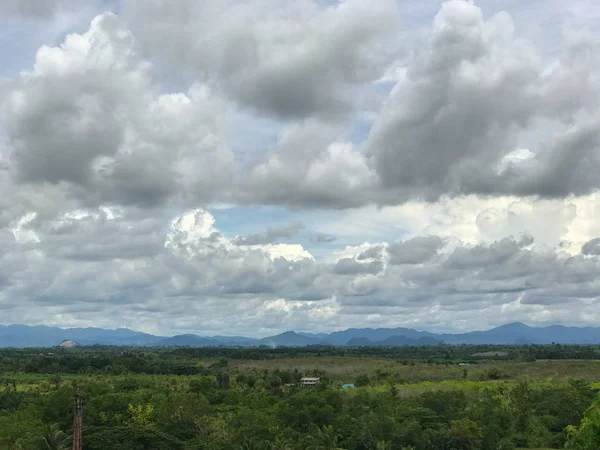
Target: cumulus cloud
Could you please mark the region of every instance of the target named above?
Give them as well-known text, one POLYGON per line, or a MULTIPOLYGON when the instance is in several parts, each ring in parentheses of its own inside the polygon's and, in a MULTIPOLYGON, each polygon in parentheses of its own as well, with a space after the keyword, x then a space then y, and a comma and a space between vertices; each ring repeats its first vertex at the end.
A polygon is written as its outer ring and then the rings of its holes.
POLYGON ((209 199, 228 176, 231 165, 231 155, 224 141, 225 127, 219 115, 220 104, 203 85, 193 85, 187 93, 160 94, 152 79, 150 64, 138 57, 133 46, 134 37, 123 26, 121 19, 110 12, 94 18, 87 33, 68 35, 60 47, 42 47, 37 53, 35 67, 10 86, 4 106, 8 144, 17 181, 25 184, 60 185, 89 205, 108 203, 154 206, 173 196, 209 199))
POLYGON ((368 166, 365 156, 352 143, 340 141, 339 128, 316 121, 306 121, 286 128, 280 135, 278 144, 267 156, 265 161, 254 166, 248 175, 242 179, 237 197, 240 202, 251 203, 283 204, 293 206, 325 208, 346 208, 360 205, 368 201, 377 183, 374 173, 368 166))
POLYGON ((403 76, 398 81, 369 138, 368 147, 375 160, 375 164, 385 186, 408 191, 407 196, 433 200, 446 193, 458 194, 473 189, 490 175, 490 171, 505 153, 517 143, 514 130, 526 125, 533 112, 536 102, 532 95, 541 67, 535 50, 526 42, 515 38, 512 21, 507 14, 499 14, 486 22, 480 9, 471 3, 460 0, 454 0, 443 4, 435 19, 432 31, 415 50, 403 76))
POLYGON ((584 34, 575 37, 558 64, 548 66, 537 48, 530 42, 518 37, 511 16, 503 11, 486 20, 480 8, 470 2, 451 0, 442 5, 431 30, 414 49, 373 128, 366 145, 384 189, 384 202, 412 199, 436 200, 445 195, 454 196, 471 193, 490 195, 512 194, 551 197, 586 194, 600 187, 593 176, 597 166, 597 100, 600 85, 595 74, 595 64, 589 57, 596 45, 595 38, 584 34), (511 158, 515 151, 529 142, 528 158, 511 158), (542 136, 543 131, 552 132, 551 140, 532 141, 528 135, 542 136), (566 79, 581 80, 574 83, 566 83, 566 79))
POLYGON ((369 204, 401 204, 415 199, 430 201, 467 194, 561 197, 586 194, 596 189, 598 81, 592 56, 595 52, 594 36, 582 32, 569 37, 560 60, 548 62, 535 44, 520 37, 508 12, 499 13, 486 20, 481 9, 471 2, 452 0, 445 2, 407 59, 392 61, 388 53, 398 54, 396 8, 392 1, 372 4, 354 0, 327 7, 304 1, 293 5, 267 0, 250 5, 236 2, 202 6, 188 0, 144 2, 126 1, 122 19, 108 12, 95 18, 86 34, 70 34, 59 47, 41 47, 32 70, 3 85, 6 136, 16 176, 21 182, 63 185, 68 195, 80 197, 88 206, 110 202, 154 207, 176 196, 193 206, 194 202, 222 201, 310 208, 351 208, 369 204), (263 114, 294 118, 281 128, 276 146, 266 146, 242 164, 228 145, 227 100, 252 106, 260 118, 263 114), (324 119, 333 109, 316 103, 314 99, 352 111, 342 98, 359 88, 375 90, 382 70, 390 64, 400 65, 394 86, 363 144, 347 139, 356 120, 333 123, 324 119), (165 85, 159 75, 166 63, 190 77, 176 83, 191 86, 185 92, 163 93, 177 79, 169 76, 165 85), (289 75, 290 70, 299 77, 309 75, 302 83, 289 75))
POLYGON ((176 70, 210 81, 233 100, 244 106, 275 117, 290 118, 339 115, 345 113, 353 106, 352 93, 363 84, 378 79, 389 60, 388 50, 379 44, 399 23, 395 3, 390 0, 383 0, 375 3, 362 0, 349 0, 328 6, 306 0, 291 3, 278 0, 262 0, 255 2, 223 2, 201 3, 192 0, 158 1, 125 0, 125 15, 145 52, 161 59, 176 70))
POLYGON ((381 326, 400 320, 426 324, 433 308, 440 313, 436 320, 448 326, 466 310, 484 314, 508 304, 521 305, 522 312, 502 315, 497 318, 523 319, 530 308, 543 308, 556 318, 566 302, 584 306, 600 294, 599 259, 593 254, 571 256, 538 248, 530 237, 507 238, 488 244, 471 245, 460 242, 446 242, 436 236, 423 236, 396 242, 359 247, 330 262, 317 260, 296 244, 241 246, 221 233, 213 216, 205 210, 193 210, 169 219, 156 220, 143 215, 144 210, 111 210, 102 208, 65 214, 52 221, 41 221, 31 214, 14 225, 11 232, 1 234, 0 269, 0 304, 9 320, 28 310, 28 321, 46 320, 34 312, 44 305, 80 324, 88 320, 134 326, 133 318, 169 330, 174 326, 168 321, 184 315, 191 321, 189 330, 210 329, 215 331, 233 314, 248 315, 231 325, 231 329, 247 333, 262 324, 261 310, 274 328, 283 327, 282 319, 298 325, 310 315, 316 327, 337 327, 362 323, 357 314, 381 315, 381 326))

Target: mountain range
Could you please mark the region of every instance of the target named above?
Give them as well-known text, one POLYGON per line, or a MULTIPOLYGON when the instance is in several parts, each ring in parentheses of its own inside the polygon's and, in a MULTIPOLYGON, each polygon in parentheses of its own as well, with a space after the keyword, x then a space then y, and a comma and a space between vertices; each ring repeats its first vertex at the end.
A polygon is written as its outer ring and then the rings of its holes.
POLYGON ((121 346, 136 346, 245 347, 256 347, 260 346, 277 347, 298 347, 314 345, 351 346, 406 346, 447 344, 451 345, 470 344, 505 344, 509 345, 558 343, 565 344, 600 344, 600 327, 567 327, 560 325, 544 327, 531 327, 521 323, 515 322, 487 330, 453 334, 449 333, 441 334, 415 330, 408 328, 353 328, 342 331, 315 334, 291 331, 260 339, 241 336, 202 336, 191 334, 185 334, 168 337, 149 334, 126 329, 76 328, 66 329, 46 326, 8 325, 0 325, 0 348, 53 347, 66 340, 72 340, 83 346, 98 345, 121 346))

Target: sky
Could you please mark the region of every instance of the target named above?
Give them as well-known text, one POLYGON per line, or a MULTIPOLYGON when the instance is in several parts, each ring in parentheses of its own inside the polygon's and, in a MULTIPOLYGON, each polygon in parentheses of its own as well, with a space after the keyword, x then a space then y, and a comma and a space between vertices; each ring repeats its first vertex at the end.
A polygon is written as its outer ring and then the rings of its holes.
POLYGON ((0 10, 0 323, 78 327, 128 328, 163 335, 179 334, 267 336, 288 330, 326 332, 354 327, 406 327, 439 332, 464 332, 519 321, 532 325, 600 326, 600 59, 600 8, 594 0, 448 0, 273 0, 201 2, 188 0, 2 0, 0 10))

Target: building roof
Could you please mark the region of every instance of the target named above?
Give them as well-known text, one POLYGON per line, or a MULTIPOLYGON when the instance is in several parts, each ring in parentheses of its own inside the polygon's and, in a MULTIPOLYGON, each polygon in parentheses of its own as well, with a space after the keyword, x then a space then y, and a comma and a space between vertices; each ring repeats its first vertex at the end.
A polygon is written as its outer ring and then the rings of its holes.
POLYGON ((342 387, 343 389, 350 388, 355 388, 355 385, 353 384, 343 384, 342 387))
POLYGON ((306 378, 301 378, 300 382, 301 381, 318 381, 321 379, 319 378, 314 378, 304 377, 306 378))

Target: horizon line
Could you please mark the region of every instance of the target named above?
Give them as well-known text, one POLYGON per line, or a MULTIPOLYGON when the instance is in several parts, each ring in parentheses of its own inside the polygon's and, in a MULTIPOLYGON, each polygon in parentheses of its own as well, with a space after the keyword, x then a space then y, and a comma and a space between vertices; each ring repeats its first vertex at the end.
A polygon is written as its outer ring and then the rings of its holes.
POLYGON ((219 334, 205 335, 189 332, 168 335, 162 334, 155 334, 148 332, 125 327, 109 328, 95 327, 91 326, 85 327, 68 327, 51 325, 47 325, 42 323, 34 325, 13 323, 14 324, 0 324, 0 327, 20 326, 32 328, 37 327, 42 327, 59 329, 64 330, 82 330, 89 329, 93 330, 114 331, 124 330, 163 338, 170 338, 178 336, 192 335, 203 338, 210 338, 219 337, 230 338, 237 337, 260 340, 287 333, 304 334, 316 335, 321 334, 329 335, 338 332, 343 332, 351 330, 392 330, 402 328, 423 333, 428 333, 436 335, 460 335, 464 334, 491 331, 495 329, 511 325, 520 325, 534 329, 544 329, 553 327, 574 328, 580 329, 591 328, 600 328, 600 323, 597 327, 588 325, 584 326, 566 325, 558 323, 548 325, 534 326, 518 321, 514 321, 498 325, 485 329, 481 329, 466 331, 442 332, 437 332, 408 327, 409 326, 387 327, 380 327, 376 328, 370 327, 362 327, 364 328, 353 327, 325 332, 299 331, 291 329, 273 333, 263 337, 257 337, 238 334, 219 334))

